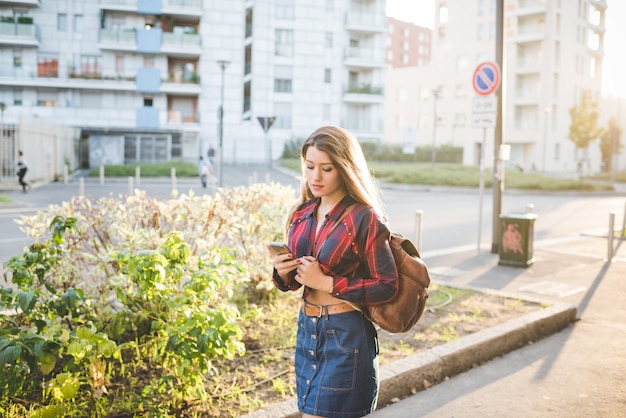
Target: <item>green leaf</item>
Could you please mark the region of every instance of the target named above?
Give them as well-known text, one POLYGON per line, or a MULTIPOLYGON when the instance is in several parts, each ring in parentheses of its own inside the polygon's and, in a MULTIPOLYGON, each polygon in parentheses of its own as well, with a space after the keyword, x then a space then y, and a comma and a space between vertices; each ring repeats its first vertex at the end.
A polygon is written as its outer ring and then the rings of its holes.
POLYGON ((0 351, 0 364, 14 364, 21 355, 22 351, 22 347, 13 346, 9 346, 4 348, 4 349, 0 351))
POLYGON ((38 359, 40 363, 40 368, 43 374, 46 375, 50 373, 54 368, 56 364, 56 357, 54 354, 50 353, 45 353, 38 358, 38 359))
POLYGON ((21 292, 17 295, 18 303, 22 311, 27 314, 31 311, 34 306, 36 300, 34 291, 29 292, 21 292))

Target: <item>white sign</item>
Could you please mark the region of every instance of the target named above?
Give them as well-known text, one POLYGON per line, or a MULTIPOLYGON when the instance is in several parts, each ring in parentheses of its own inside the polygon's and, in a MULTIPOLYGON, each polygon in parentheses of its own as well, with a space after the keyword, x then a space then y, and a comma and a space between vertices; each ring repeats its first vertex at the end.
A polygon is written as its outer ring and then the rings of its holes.
POLYGON ((478 97, 473 100, 472 105, 472 113, 486 113, 493 112, 493 113, 497 112, 497 97, 478 97))
POLYGON ((496 128, 496 113, 476 113, 472 115, 472 127, 479 128, 479 127, 486 128, 496 128))

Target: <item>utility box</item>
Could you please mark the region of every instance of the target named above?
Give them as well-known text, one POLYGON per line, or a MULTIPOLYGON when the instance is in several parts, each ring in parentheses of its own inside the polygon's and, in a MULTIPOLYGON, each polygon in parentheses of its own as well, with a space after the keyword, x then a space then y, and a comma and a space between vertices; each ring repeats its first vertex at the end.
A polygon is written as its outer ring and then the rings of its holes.
POLYGON ((500 215, 501 231, 499 250, 499 265, 504 265, 520 267, 528 267, 534 263, 533 253, 534 231, 534 225, 537 215, 533 213, 525 213, 523 214, 516 214, 500 215))

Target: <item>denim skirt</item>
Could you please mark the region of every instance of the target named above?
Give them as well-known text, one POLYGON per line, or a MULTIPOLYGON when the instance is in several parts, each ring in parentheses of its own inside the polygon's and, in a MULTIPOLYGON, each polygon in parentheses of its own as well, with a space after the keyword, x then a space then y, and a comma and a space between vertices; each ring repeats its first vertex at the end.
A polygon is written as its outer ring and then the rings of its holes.
POLYGON ((379 388, 378 341, 375 328, 359 311, 353 311, 317 317, 305 316, 300 309, 298 323, 295 364, 298 407, 300 412, 324 417, 347 418, 361 417, 375 411, 379 388))

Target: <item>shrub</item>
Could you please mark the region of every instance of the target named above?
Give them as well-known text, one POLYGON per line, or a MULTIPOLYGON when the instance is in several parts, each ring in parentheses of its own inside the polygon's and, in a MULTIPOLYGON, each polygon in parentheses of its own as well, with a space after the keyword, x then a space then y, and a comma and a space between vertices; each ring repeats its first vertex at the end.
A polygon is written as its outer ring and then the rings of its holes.
POLYGON ((244 353, 242 325, 256 315, 255 306, 247 301, 266 299, 271 285, 271 267, 265 247, 267 241, 281 239, 285 207, 295 199, 293 189, 274 184, 232 189, 220 189, 215 197, 183 195, 176 199, 157 201, 140 192, 119 199, 78 197, 19 221, 23 230, 36 241, 22 254, 5 263, 5 281, 12 281, 14 288, 0 288, 0 365, 0 413, 15 409, 24 398, 30 405, 23 413, 74 415, 83 408, 105 415, 123 410, 165 416, 174 415, 201 402, 210 402, 208 383, 218 381, 215 361, 244 353))

